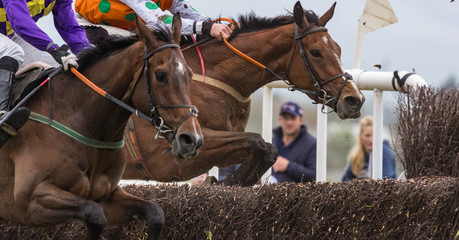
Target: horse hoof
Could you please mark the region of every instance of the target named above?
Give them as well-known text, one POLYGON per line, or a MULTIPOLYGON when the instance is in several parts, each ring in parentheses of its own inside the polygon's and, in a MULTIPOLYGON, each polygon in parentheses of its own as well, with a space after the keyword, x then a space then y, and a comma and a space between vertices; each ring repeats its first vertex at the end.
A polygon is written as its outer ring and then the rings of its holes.
POLYGON ((202 183, 206 185, 210 185, 218 183, 218 180, 213 176, 207 176, 204 182, 202 183))

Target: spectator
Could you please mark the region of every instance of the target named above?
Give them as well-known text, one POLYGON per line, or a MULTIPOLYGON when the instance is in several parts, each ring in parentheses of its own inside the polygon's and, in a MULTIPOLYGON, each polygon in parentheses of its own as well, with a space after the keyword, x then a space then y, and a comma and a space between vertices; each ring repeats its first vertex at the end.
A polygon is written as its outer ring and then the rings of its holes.
MULTIPOLYGON (((342 176, 342 181, 351 181, 356 178, 371 178, 372 167, 370 159, 371 157, 373 141, 373 119, 370 115, 365 117, 360 120, 360 133, 357 139, 356 143, 354 147, 350 152, 348 156, 348 163, 345 168, 343 178, 342 176)), ((383 142, 383 178, 396 178, 395 160, 393 152, 389 145, 389 141, 385 140, 383 142)))
POLYGON ((201 185, 206 179, 208 175, 206 174, 208 173, 205 173, 200 175, 196 177, 195 177, 190 180, 191 185, 195 186, 197 185, 201 185))
POLYGON ((219 176, 218 180, 221 181, 225 180, 227 176, 231 175, 232 174, 240 167, 240 164, 236 164, 225 168, 219 168, 219 176))
POLYGON ((303 120, 303 111, 296 103, 290 102, 286 102, 281 107, 279 117, 279 122, 280 126, 274 129, 272 142, 278 150, 278 156, 276 161, 272 167, 273 175, 277 180, 279 182, 310 182, 315 180, 316 176, 316 139, 307 132, 306 126, 302 124, 303 120))

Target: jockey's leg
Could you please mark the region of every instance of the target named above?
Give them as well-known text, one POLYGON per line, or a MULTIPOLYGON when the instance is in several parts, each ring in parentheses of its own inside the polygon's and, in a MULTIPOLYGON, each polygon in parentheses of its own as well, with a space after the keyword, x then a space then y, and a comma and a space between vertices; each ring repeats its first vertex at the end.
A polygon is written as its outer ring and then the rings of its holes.
POLYGON ((44 63, 54 67, 58 67, 61 65, 60 64, 56 62, 52 56, 48 53, 44 51, 39 50, 27 42, 15 33, 11 39, 11 40, 17 44, 23 49, 24 53, 24 61, 20 65, 19 69, 21 69, 33 63, 38 62, 44 63))
POLYGON ((30 112, 27 108, 21 107, 17 111, 10 115, 8 119, 4 119, 8 114, 11 93, 14 77, 15 74, 23 60, 24 53, 21 47, 2 34, 0 34, 0 115, 0 121, 6 121, 1 125, 0 134, 0 148, 9 138, 9 137, 17 134, 17 130, 25 124, 29 116, 30 112))

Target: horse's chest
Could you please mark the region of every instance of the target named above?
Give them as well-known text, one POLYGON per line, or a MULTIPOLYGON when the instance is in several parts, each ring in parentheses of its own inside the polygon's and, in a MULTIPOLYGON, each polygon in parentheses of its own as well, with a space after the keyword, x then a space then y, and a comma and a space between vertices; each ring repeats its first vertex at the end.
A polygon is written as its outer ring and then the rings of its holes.
POLYGON ((108 178, 99 176, 91 181, 88 179, 82 179, 81 184, 76 184, 74 188, 69 191, 72 192, 77 195, 87 199, 92 200, 100 199, 106 196, 108 196, 113 189, 113 185, 109 180, 108 182, 108 178))
POLYGON ((105 181, 99 180, 91 185, 91 188, 90 193, 88 197, 88 199, 93 200, 95 200, 103 198, 108 196, 111 192, 113 190, 112 185, 109 181, 105 181))
POLYGON ((246 103, 248 104, 238 104, 233 110, 233 115, 231 116, 232 130, 232 131, 239 132, 244 132, 247 125, 250 113, 250 103, 246 103))
POLYGON ((82 173, 80 176, 75 176, 71 182, 74 183, 69 186, 61 186, 61 188, 66 189, 70 192, 78 196, 92 200, 99 199, 107 195, 111 192, 113 184, 109 180, 110 178, 104 174, 96 174, 90 175, 82 173))

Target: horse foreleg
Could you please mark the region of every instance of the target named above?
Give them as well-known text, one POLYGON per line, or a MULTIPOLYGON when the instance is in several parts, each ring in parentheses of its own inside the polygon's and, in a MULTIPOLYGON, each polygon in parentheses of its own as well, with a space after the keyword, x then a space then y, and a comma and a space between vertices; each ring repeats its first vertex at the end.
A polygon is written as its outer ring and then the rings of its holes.
POLYGON ((117 186, 108 199, 107 199, 99 203, 102 205, 109 224, 114 225, 126 224, 137 219, 146 219, 148 239, 159 239, 164 222, 164 213, 162 209, 158 204, 144 200, 143 200, 125 192, 121 187, 117 186))
MULTIPOLYGON (((150 138, 143 138, 140 134, 138 137, 145 159, 144 166, 152 176, 152 180, 159 181, 185 181, 206 172, 214 166, 225 167, 235 164, 242 163, 239 169, 231 176, 227 177, 223 183, 227 185, 242 185, 246 186, 255 184, 266 170, 275 162, 277 154, 275 147, 271 144, 264 141, 262 137, 257 133, 243 132, 219 131, 203 128, 204 142, 203 146, 200 148, 198 156, 190 159, 179 159, 174 157, 171 153, 166 151, 168 147, 166 140, 159 140, 151 144, 150 138)), ((141 173, 132 163, 128 163, 123 179, 143 179, 141 173)))
POLYGON ((241 164, 237 171, 226 178, 223 182, 226 185, 236 185, 249 186, 255 184, 261 177, 275 162, 277 155, 277 150, 272 144, 265 142, 263 138, 257 133, 243 132, 237 132, 217 131, 207 129, 203 130, 206 141, 205 145, 197 158, 208 159, 215 159, 218 163, 215 165, 224 167, 232 164, 241 163, 241 164))
POLYGON ((107 221, 104 215, 102 206, 93 201, 81 198, 69 192, 63 190, 52 184, 44 182, 37 185, 33 192, 32 197, 25 199, 21 194, 17 194, 15 199, 18 206, 25 206, 25 214, 23 217, 22 222, 28 225, 45 225, 59 223, 72 219, 81 219, 86 225, 89 232, 89 239, 94 240, 99 239, 107 221))

